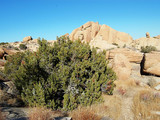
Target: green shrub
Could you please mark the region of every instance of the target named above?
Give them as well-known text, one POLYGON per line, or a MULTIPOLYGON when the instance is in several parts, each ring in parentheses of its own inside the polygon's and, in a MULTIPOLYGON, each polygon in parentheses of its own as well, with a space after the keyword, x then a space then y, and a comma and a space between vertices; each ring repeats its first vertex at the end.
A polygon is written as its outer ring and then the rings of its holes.
POLYGON ((1 42, 0 45, 4 45, 8 44, 8 42, 1 42))
POLYGON ((141 52, 146 53, 148 53, 152 51, 156 51, 157 50, 156 47, 152 46, 144 46, 146 47, 142 46, 141 48, 141 52))
POLYGON ((5 66, 5 72, 9 77, 9 78, 13 80, 17 88, 21 94, 22 98, 27 105, 32 106, 46 106, 53 109, 73 110, 75 108, 79 105, 91 105, 91 104, 102 100, 101 98, 102 90, 108 94, 112 94, 113 89, 114 85, 113 83, 115 79, 115 74, 107 65, 108 63, 105 58, 105 52, 97 53, 95 48, 91 49, 88 44, 81 43, 81 41, 74 41, 76 42, 70 41, 68 38, 62 37, 55 42, 53 46, 49 46, 46 40, 39 41, 39 49, 36 53, 28 52, 17 54, 12 56, 9 60, 5 66))
POLYGON ((20 44, 19 47, 21 50, 26 50, 27 48, 28 47, 24 44, 20 44))
POLYGON ((16 47, 14 47, 15 50, 20 50, 16 47))

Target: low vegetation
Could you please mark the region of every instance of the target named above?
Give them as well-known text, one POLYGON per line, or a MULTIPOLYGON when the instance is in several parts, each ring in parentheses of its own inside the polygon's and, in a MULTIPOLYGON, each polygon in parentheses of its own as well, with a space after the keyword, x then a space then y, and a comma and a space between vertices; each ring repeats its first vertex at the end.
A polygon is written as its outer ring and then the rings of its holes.
POLYGON ((9 43, 7 42, 1 42, 0 45, 7 45, 9 43))
POLYGON ((22 53, 18 53, 8 58, 8 62, 5 65, 5 73, 8 77, 14 81, 15 85, 19 91, 23 100, 25 104, 33 107, 36 106, 44 106, 55 110, 59 109, 68 110, 72 110, 76 108, 80 105, 85 106, 90 105, 94 103, 102 101, 101 94, 102 96, 102 91, 108 94, 112 94, 113 89, 114 85, 113 83, 116 78, 115 73, 108 67, 108 63, 105 58, 105 51, 97 53, 95 48, 91 49, 88 44, 81 43, 81 41, 74 41, 76 42, 70 41, 68 38, 62 37, 55 42, 53 46, 48 45, 46 40, 39 41, 39 48, 38 52, 34 53, 29 51, 22 53))
POLYGON ((142 46, 141 48, 141 52, 146 53, 150 53, 152 51, 156 51, 157 50, 156 47, 152 46, 144 46, 146 47, 142 46))
POLYGON ((160 111, 160 93, 156 92, 158 93, 152 93, 154 92, 149 89, 148 91, 147 89, 145 90, 138 91, 140 92, 134 96, 133 101, 133 106, 132 110, 134 115, 134 119, 137 120, 148 120, 146 119, 151 120, 159 120, 160 118, 160 116, 156 114, 156 113, 160 111))
POLYGON ((26 50, 27 48, 28 47, 24 44, 20 44, 19 47, 21 50, 26 50))
POLYGON ((50 109, 45 108, 41 107, 36 107, 38 108, 33 108, 29 113, 28 115, 29 119, 30 120, 51 120, 55 117, 65 116, 59 111, 53 111, 50 109))

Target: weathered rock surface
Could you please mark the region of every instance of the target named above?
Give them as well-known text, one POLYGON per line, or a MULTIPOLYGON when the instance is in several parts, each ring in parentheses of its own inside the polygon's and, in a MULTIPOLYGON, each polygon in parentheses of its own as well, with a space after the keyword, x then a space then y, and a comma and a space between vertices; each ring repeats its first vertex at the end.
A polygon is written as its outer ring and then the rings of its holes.
POLYGON ((119 80, 128 80, 131 74, 131 65, 127 57, 122 54, 116 54, 113 59, 113 69, 116 73, 117 76, 119 80))
POLYGON ((2 59, 4 55, 4 51, 3 48, 0 48, 0 59, 2 59))
POLYGON ((107 43, 107 41, 103 40, 100 38, 98 39, 94 39, 90 41, 89 45, 92 47, 94 47, 101 50, 107 50, 117 48, 117 46, 107 43))
POLYGON ((139 52, 135 51, 125 48, 118 48, 116 49, 110 50, 109 53, 109 59, 113 59, 114 58, 116 54, 122 54, 127 57, 130 62, 139 63, 141 63, 143 56, 143 54, 139 52))
POLYGON ((150 35, 148 31, 146 34, 146 38, 150 38, 150 35))
POLYGON ((137 49, 141 49, 142 46, 145 46, 143 47, 148 46, 154 46, 158 49, 156 50, 160 50, 160 39, 152 38, 147 38, 144 37, 137 39, 134 41, 133 41, 132 45, 137 49))
POLYGON ((160 39, 160 35, 156 36, 154 38, 160 39))
POLYGON ((144 66, 143 71, 147 73, 155 75, 160 76, 160 52, 153 52, 151 53, 146 53, 144 59, 144 66))
POLYGON ((108 41, 106 42, 110 44, 115 43, 119 45, 122 46, 126 44, 127 45, 132 43, 132 38, 129 34, 122 32, 117 31, 106 25, 99 25, 99 23, 98 22, 94 23, 96 22, 87 22, 87 23, 76 29, 72 31, 72 32, 69 37, 70 37, 71 40, 75 40, 79 39, 84 42, 89 42, 94 39, 98 39, 97 40, 100 38, 101 40, 108 41))
POLYGON ((28 36, 23 38, 23 42, 27 42, 33 39, 32 38, 31 36, 28 36))
POLYGON ((3 49, 5 52, 5 54, 10 55, 16 54, 16 53, 20 51, 8 48, 3 48, 3 49))

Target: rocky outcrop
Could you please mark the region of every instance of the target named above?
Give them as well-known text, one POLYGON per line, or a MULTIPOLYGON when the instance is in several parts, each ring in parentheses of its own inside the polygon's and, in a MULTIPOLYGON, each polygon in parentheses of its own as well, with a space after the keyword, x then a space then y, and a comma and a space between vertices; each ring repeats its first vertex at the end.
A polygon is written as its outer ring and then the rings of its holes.
POLYGON ((32 40, 32 37, 30 36, 25 37, 23 38, 23 42, 27 42, 32 40))
POLYGON ((160 52, 153 52, 151 53, 146 53, 144 57, 144 66, 143 71, 147 73, 155 75, 160 76, 160 52))
POLYGON ((131 65, 127 57, 122 54, 116 54, 113 59, 113 69, 115 72, 118 78, 118 80, 128 80, 131 74, 131 65))
POLYGON ((96 22, 87 22, 87 23, 76 29, 72 31, 72 32, 69 37, 70 37, 71 40, 75 40, 79 39, 84 42, 89 42, 94 39, 99 40, 99 39, 101 40, 108 41, 106 42, 110 44, 114 43, 119 44, 117 45, 122 46, 126 44, 127 45, 131 43, 132 43, 132 37, 130 35, 123 32, 121 32, 117 31, 106 25, 99 25, 99 23, 98 22, 94 23, 96 22))
POLYGON ((148 46, 153 46, 157 48, 157 50, 160 50, 160 39, 154 38, 147 38, 144 37, 137 39, 134 41, 133 40, 132 46, 136 47, 135 48, 140 50, 143 45, 143 47, 148 46))
POLYGON ((127 57, 130 62, 139 63, 141 63, 143 56, 143 54, 137 51, 134 51, 127 48, 118 48, 116 49, 110 50, 109 53, 109 59, 113 59, 114 58, 116 54, 122 54, 127 57))
POLYGON ((156 36, 153 38, 160 39, 160 35, 156 36))
POLYGON ((150 38, 150 35, 148 31, 146 34, 146 38, 150 38))

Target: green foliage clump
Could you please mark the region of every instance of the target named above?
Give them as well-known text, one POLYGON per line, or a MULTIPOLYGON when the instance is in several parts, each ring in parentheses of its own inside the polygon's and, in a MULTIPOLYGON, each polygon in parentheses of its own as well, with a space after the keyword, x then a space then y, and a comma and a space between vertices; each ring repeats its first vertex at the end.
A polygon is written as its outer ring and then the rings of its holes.
POLYGON ((4 45, 8 44, 8 42, 1 42, 0 45, 4 45))
POLYGON ((152 51, 156 51, 157 50, 155 46, 144 46, 146 47, 142 46, 141 48, 141 52, 146 53, 150 53, 152 51))
POLYGON ((26 50, 27 48, 28 47, 24 44, 20 44, 19 47, 21 50, 26 50))
POLYGON ((12 56, 9 60, 5 66, 5 72, 14 82, 17 88, 21 94, 22 98, 27 105, 34 106, 46 106, 50 108, 55 109, 72 110, 80 105, 90 105, 94 103, 102 100, 101 97, 102 91, 103 91, 111 95, 113 90, 114 85, 113 83, 115 79, 115 74, 112 69, 107 66, 108 63, 105 58, 105 52, 97 53, 95 48, 91 49, 88 44, 81 43, 81 41, 72 41, 64 37, 62 37, 57 39, 53 46, 49 45, 46 40, 42 39, 42 41, 39 40, 39 50, 35 53, 30 52, 20 53, 12 56))

